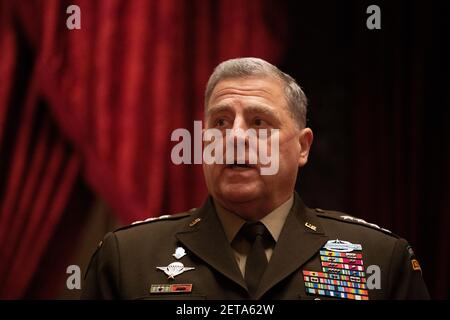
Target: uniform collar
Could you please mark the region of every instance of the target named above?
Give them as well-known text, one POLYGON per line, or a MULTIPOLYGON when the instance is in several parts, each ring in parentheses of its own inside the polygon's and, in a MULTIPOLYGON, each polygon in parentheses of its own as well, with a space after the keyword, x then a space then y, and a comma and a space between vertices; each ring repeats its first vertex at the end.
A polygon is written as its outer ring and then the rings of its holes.
MULTIPOLYGON (((288 214, 268 266, 261 280, 256 299, 260 298, 271 288, 297 270, 320 250, 329 238, 325 233, 314 210, 307 208, 295 192, 293 204, 288 214)), ((224 230, 211 198, 210 196, 203 206, 194 212, 188 222, 175 236, 190 251, 223 275, 237 284, 246 291, 246 285, 238 266, 224 230)))
MULTIPOLYGON (((278 207, 276 208, 260 220, 266 227, 269 231, 276 243, 277 242, 287 217, 293 205, 294 201, 294 197, 292 195, 290 198, 278 207)), ((229 243, 232 243, 240 229, 246 221, 236 214, 224 208, 214 201, 215 206, 218 217, 224 229, 225 234, 229 243)))

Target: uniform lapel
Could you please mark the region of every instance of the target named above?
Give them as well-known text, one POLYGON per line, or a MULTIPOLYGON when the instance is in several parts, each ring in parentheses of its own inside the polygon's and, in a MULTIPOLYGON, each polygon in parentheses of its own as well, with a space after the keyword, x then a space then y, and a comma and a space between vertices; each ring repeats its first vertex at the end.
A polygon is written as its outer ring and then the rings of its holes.
POLYGON ((298 269, 310 259, 326 242, 328 238, 324 233, 317 216, 304 205, 297 194, 295 194, 295 202, 287 218, 265 273, 264 274, 257 292, 256 299, 260 298, 275 285, 298 269))
POLYGON ((236 283, 246 290, 246 286, 237 264, 230 245, 227 240, 221 224, 218 218, 210 197, 205 204, 192 215, 192 221, 200 219, 197 223, 188 225, 181 231, 176 234, 177 239, 182 243, 193 253, 223 275, 236 283))

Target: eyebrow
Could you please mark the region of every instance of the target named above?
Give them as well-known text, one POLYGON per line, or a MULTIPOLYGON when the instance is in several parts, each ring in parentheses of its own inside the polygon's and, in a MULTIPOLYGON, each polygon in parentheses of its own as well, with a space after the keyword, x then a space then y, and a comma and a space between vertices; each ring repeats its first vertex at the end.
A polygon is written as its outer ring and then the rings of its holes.
POLYGON ((273 117, 278 118, 277 112, 272 108, 267 106, 257 105, 251 105, 247 107, 246 107, 245 111, 251 113, 256 113, 265 114, 273 117))
MULTIPOLYGON (((265 114, 274 117, 278 119, 277 113, 271 108, 266 106, 258 105, 251 105, 246 107, 245 108, 245 113, 256 113, 265 114)), ((219 105, 210 107, 206 112, 207 117, 214 113, 218 113, 224 111, 230 111, 232 110, 232 106, 225 104, 223 105, 219 105)))
POLYGON ((232 109, 233 108, 229 105, 223 104, 221 105, 213 106, 207 109, 206 112, 206 117, 210 116, 212 113, 216 113, 224 111, 231 111, 232 109))

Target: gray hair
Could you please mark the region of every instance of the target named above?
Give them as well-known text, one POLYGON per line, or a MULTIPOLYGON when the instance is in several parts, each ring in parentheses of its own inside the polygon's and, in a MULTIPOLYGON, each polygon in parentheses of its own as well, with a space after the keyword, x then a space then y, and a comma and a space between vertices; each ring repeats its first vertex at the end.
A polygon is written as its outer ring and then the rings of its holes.
POLYGON ((300 128, 306 126, 307 98, 301 88, 293 78, 280 70, 275 66, 262 59, 250 57, 227 60, 219 64, 214 70, 208 81, 205 93, 205 111, 207 107, 213 90, 220 81, 231 78, 239 78, 255 76, 261 76, 274 77, 280 80, 284 84, 285 98, 290 110, 291 116, 297 123, 300 128))

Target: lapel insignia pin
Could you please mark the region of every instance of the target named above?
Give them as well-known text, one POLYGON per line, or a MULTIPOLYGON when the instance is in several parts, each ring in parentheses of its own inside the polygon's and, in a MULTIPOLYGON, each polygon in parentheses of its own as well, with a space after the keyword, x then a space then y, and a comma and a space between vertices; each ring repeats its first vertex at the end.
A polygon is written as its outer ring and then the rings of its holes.
POLYGON ((159 270, 163 271, 168 277, 168 279, 174 279, 174 277, 186 271, 194 270, 196 268, 192 267, 184 267, 184 265, 180 262, 174 262, 165 267, 155 267, 159 270))
POLYGON ((317 231, 317 227, 313 225, 308 222, 306 222, 305 225, 306 227, 314 231, 317 231))
POLYGON ((177 247, 174 254, 172 254, 176 259, 180 259, 184 256, 186 255, 185 249, 181 247, 177 247))
POLYGON ((189 225, 191 227, 195 226, 197 223, 201 221, 201 218, 197 218, 193 220, 189 225))

